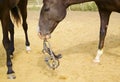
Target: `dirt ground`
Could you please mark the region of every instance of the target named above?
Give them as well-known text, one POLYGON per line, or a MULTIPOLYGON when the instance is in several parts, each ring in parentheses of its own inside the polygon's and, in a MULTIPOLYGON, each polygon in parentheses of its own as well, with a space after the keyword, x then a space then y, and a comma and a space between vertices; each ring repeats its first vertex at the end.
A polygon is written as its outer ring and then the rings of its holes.
MULTIPOLYGON (((120 82, 120 21, 120 14, 116 13, 112 13, 110 20, 110 22, 108 32, 106 38, 104 50, 104 53, 101 58, 101 63, 97 64, 93 62, 93 60, 96 54, 97 50, 99 35, 99 17, 98 12, 87 12, 69 11, 66 17, 58 26, 52 34, 52 38, 49 40, 51 44, 52 48, 55 52, 56 54, 61 53, 63 57, 60 61, 60 65, 56 70, 52 70, 48 67, 44 61, 45 56, 41 53, 42 47, 42 42, 37 35, 37 31, 39 15, 39 11, 28 11, 28 19, 27 19, 29 26, 29 30, 28 30, 30 42, 31 42, 31 49, 32 49, 30 53, 26 53, 25 47, 24 34, 23 30, 21 26, 19 28, 15 27, 15 49, 13 63, 13 67, 17 78, 11 81, 15 82, 120 82)), ((9 82, 10 80, 6 80, 6 71, 7 69, 5 64, 6 62, 6 58, 5 51, 2 44, 2 32, 0 28, 0 42, 0 82, 9 82)))

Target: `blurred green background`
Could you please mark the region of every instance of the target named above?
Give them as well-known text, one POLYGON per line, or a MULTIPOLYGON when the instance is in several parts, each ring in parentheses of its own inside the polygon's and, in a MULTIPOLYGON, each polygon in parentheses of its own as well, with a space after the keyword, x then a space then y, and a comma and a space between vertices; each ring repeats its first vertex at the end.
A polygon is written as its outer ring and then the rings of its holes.
MULTIPOLYGON (((72 5, 68 8, 68 10, 75 11, 97 11, 98 10, 96 4, 93 2, 88 2, 84 3, 72 5)), ((40 9, 42 6, 42 1, 44 0, 28 0, 28 9, 37 10, 35 9, 40 9)))

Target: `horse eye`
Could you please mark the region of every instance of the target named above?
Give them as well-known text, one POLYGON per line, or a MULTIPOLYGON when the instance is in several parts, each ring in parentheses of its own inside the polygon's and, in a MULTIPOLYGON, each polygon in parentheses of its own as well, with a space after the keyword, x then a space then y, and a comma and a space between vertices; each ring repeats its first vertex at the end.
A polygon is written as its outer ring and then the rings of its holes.
POLYGON ((49 8, 45 8, 44 11, 49 11, 51 9, 49 8))

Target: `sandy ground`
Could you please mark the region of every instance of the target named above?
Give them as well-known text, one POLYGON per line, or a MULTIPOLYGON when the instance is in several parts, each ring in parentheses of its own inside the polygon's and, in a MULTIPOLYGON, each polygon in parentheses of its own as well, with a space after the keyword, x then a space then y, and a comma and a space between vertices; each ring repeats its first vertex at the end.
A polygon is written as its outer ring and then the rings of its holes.
MULTIPOLYGON (((60 61, 60 66, 55 70, 54 71, 49 68, 44 61, 44 53, 43 55, 41 51, 42 49, 42 40, 39 39, 36 32, 37 32, 37 28, 39 15, 39 11, 28 11, 28 19, 27 19, 29 26, 29 30, 28 30, 30 42, 31 42, 31 52, 28 54, 25 49, 24 33, 21 26, 19 28, 15 27, 15 49, 13 63, 13 67, 15 71, 17 76, 16 80, 11 80, 14 82, 120 82, 120 21, 120 14, 116 13, 114 13, 111 15, 109 27, 105 43, 104 52, 104 53, 101 58, 101 63, 97 64, 93 62, 93 60, 96 54, 99 36, 99 16, 97 12, 75 12, 69 11, 66 17, 58 26, 52 34, 52 38, 51 38, 50 42, 55 53, 61 53, 63 57, 60 61)), ((0 82, 7 82, 11 81, 6 79, 6 71, 7 69, 5 64, 6 62, 6 58, 5 51, 2 44, 2 32, 0 28, 0 42, 0 82)))

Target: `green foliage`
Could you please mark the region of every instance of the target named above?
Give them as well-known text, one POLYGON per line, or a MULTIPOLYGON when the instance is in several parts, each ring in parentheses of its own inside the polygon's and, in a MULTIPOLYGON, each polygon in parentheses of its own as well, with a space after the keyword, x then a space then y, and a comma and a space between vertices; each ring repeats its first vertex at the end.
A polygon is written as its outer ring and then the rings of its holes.
POLYGON ((98 10, 96 4, 93 2, 88 2, 86 3, 76 4, 69 7, 70 10, 77 11, 97 11, 98 10))
POLYGON ((33 6, 28 6, 28 10, 38 10, 42 9, 38 6, 32 5, 33 6))
MULTIPOLYGON (((67 9, 74 11, 97 11, 98 10, 96 4, 93 2, 88 2, 79 4, 72 5, 67 9)), ((28 3, 28 9, 31 10, 39 10, 41 8, 42 4, 42 0, 29 0, 28 3), (39 5, 38 2, 37 1, 39 1, 39 5)))

